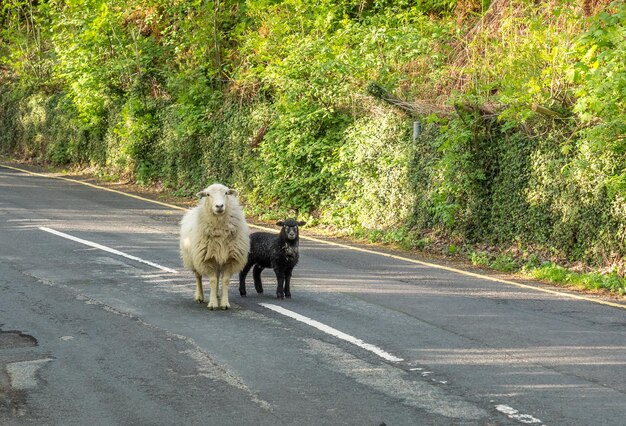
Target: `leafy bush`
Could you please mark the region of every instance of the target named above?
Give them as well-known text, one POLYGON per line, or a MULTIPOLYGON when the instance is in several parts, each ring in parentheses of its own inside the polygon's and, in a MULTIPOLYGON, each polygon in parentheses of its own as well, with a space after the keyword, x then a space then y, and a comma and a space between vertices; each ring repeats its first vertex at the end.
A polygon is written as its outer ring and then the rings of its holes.
POLYGON ((481 266, 485 267, 490 265, 490 259, 489 254, 483 251, 472 251, 470 255, 470 260, 473 266, 481 266))
POLYGON ((578 40, 577 48, 580 59, 573 68, 573 79, 579 83, 577 94, 578 98, 574 109, 578 114, 581 122, 586 125, 582 133, 579 155, 574 165, 584 180, 595 186, 603 185, 607 187, 610 198, 626 195, 626 162, 623 157, 626 150, 626 124, 623 119, 626 112, 626 105, 624 101, 626 90, 626 64, 623 59, 623 51, 626 46, 626 3, 615 1, 610 9, 614 13, 602 12, 597 15, 588 31, 578 40))
POLYGON ((338 148, 334 163, 327 165, 336 177, 334 186, 321 206, 325 221, 341 227, 355 226, 370 229, 396 229, 406 222, 414 203, 414 198, 408 186, 408 159, 411 155, 411 140, 408 133, 409 125, 406 120, 396 114, 388 113, 351 122, 342 135, 342 144, 338 148))
POLYGON ((490 266, 495 269, 504 272, 512 272, 517 270, 518 268, 517 262, 512 257, 502 253, 497 255, 495 259, 490 266))
POLYGON ((611 272, 607 274, 593 273, 576 273, 550 262, 548 262, 538 267, 528 270, 527 274, 534 278, 581 288, 592 290, 606 290, 615 292, 621 295, 626 294, 626 280, 618 276, 616 272, 611 272))

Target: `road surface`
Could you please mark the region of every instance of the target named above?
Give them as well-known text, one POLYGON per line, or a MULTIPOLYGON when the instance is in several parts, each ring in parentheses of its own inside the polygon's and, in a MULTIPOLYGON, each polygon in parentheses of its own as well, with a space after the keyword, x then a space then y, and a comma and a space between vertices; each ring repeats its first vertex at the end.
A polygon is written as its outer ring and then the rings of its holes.
POLYGON ((248 298, 240 298, 234 278, 230 288, 231 311, 212 311, 194 302, 194 277, 182 268, 178 253, 178 226, 183 210, 70 181, 35 175, 0 165, 0 424, 5 425, 564 425, 623 425, 626 421, 626 308, 618 302, 576 298, 568 293, 485 278, 408 259, 311 239, 301 239, 301 261, 294 273, 291 300, 275 300, 273 273, 264 270, 265 295, 256 294, 248 276, 248 298))

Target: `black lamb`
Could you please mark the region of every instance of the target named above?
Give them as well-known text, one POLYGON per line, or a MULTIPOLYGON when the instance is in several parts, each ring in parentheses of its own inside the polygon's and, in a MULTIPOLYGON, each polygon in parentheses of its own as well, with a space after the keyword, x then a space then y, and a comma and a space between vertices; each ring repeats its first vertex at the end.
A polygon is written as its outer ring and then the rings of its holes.
POLYGON ((246 287, 245 280, 248 272, 254 265, 253 274, 254 283, 257 293, 263 293, 261 278, 261 273, 263 269, 270 267, 274 270, 277 280, 277 287, 276 294, 279 299, 290 298, 290 282, 293 270, 299 259, 299 226, 304 226, 305 222, 287 218, 285 221, 279 221, 275 224, 281 227, 280 234, 275 234, 264 232, 258 232, 250 234, 250 250, 247 263, 239 275, 240 281, 239 291, 242 297, 246 297, 246 287))

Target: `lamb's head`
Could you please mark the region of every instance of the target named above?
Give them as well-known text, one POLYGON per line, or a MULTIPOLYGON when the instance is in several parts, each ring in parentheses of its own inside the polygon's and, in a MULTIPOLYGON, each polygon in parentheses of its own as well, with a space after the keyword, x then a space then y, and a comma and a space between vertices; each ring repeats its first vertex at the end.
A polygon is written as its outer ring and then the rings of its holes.
POLYGON ((275 225, 282 227, 280 232, 282 236, 288 240, 293 241, 299 239, 299 226, 303 226, 307 223, 303 221, 298 221, 295 219, 287 219, 284 221, 278 221, 275 225))
POLYGON ((204 199, 204 207, 214 214, 219 216, 224 214, 229 208, 229 203, 236 202, 236 191, 218 183, 209 186, 196 194, 199 197, 204 199))

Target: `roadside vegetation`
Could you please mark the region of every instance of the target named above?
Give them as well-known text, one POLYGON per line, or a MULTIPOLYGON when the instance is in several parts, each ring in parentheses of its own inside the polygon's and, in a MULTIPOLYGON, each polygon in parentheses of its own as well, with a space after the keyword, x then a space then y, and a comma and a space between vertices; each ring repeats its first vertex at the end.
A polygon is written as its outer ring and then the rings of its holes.
POLYGON ((105 178, 120 179, 186 196, 216 180, 240 189, 248 212, 264 219, 295 215, 337 235, 466 258, 474 264, 589 289, 603 289, 622 296, 626 289, 626 84, 626 3, 606 0, 317 0, 6 0, 0 8, 0 154, 23 161, 89 170, 105 178))

